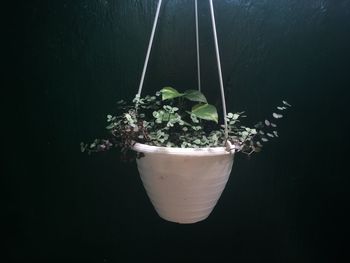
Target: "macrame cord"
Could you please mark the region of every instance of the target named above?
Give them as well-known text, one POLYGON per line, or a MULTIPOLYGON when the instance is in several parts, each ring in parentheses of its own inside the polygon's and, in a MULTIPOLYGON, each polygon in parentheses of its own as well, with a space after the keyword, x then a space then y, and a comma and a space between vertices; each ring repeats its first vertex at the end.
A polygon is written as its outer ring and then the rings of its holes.
MULTIPOLYGON (((226 103, 224 89, 222 74, 221 63, 218 43, 216 27, 215 16, 212 0, 209 0, 211 20, 212 21, 213 33, 217 63, 219 78, 221 96, 224 119, 225 144, 228 151, 232 151, 232 144, 227 140, 228 136, 228 129, 226 115, 227 117, 226 107, 226 103)), ((153 43, 155 33, 159 16, 162 0, 159 0, 158 3, 155 17, 150 38, 145 60, 138 91, 137 95, 141 97, 142 87, 143 89, 144 80, 153 43)), ((196 38, 197 65, 198 90, 201 91, 201 78, 200 63, 199 40, 198 17, 198 5, 197 0, 195 0, 195 16, 196 38)))

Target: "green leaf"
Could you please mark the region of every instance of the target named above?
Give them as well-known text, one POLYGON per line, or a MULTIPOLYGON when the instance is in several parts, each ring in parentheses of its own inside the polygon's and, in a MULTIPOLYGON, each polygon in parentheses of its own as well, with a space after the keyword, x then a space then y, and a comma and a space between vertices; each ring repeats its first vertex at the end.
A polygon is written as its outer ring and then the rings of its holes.
POLYGON ((253 150, 258 153, 259 152, 261 152, 261 148, 259 147, 254 147, 253 150))
POLYGON ((168 99, 172 99, 178 97, 184 96, 184 93, 180 93, 175 89, 171 87, 164 87, 160 92, 162 95, 162 99, 163 101, 168 99))
POLYGON ((291 106, 288 102, 283 100, 284 101, 282 101, 284 105, 291 107, 291 106))
POLYGON ((152 113, 152 114, 154 118, 159 118, 160 116, 159 112, 155 111, 152 113))
POLYGON ((81 142, 80 144, 81 150, 81 152, 85 152, 85 151, 87 147, 85 144, 86 143, 81 142))
POLYGON ((189 100, 191 101, 207 103, 207 100, 203 93, 199 92, 201 91, 193 90, 186 90, 184 94, 184 97, 189 100))
POLYGON ((198 104, 194 106, 193 107, 191 113, 195 115, 197 117, 201 119, 212 121, 218 123, 218 115, 216 107, 210 104, 198 104))
POLYGON ((283 117, 283 115, 281 114, 274 113, 272 114, 274 118, 278 119, 283 117))
POLYGON ((267 137, 268 136, 272 138, 274 137, 274 135, 270 133, 267 133, 267 137))
POLYGON ((256 145, 259 147, 263 147, 263 145, 258 141, 257 140, 256 145))
POLYGON ((170 115, 171 117, 170 113, 167 113, 167 112, 163 114, 162 117, 162 121, 169 121, 170 119, 170 115))
POLYGON ((193 141, 193 143, 198 144, 202 143, 201 142, 200 139, 197 139, 193 141))
POLYGON ((112 123, 110 124, 105 128, 109 130, 114 128, 116 126, 115 123, 112 123))
POLYGON ((232 118, 233 120, 237 120, 239 118, 240 114, 236 113, 234 113, 232 118))

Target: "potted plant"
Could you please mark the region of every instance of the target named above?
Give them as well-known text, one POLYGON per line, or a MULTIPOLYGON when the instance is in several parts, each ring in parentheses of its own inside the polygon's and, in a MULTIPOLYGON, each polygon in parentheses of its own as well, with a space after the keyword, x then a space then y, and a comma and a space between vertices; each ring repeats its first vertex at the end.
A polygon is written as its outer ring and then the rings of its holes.
POLYGON ((130 104, 122 100, 118 102, 118 112, 107 116, 109 137, 102 139, 96 139, 91 143, 81 143, 81 150, 88 153, 104 151, 116 148, 120 151, 124 160, 136 160, 141 179, 148 195, 155 209, 161 217, 169 221, 180 223, 193 223, 206 219, 211 212, 219 199, 229 177, 232 167, 234 154, 239 153, 250 155, 261 150, 265 143, 278 136, 275 121, 283 117, 282 112, 291 106, 286 101, 282 101, 282 105, 277 107, 277 111, 272 114, 272 118, 259 122, 253 127, 246 127, 241 121, 245 117, 244 112, 228 113, 223 121, 226 126, 219 124, 219 117, 215 106, 208 103, 204 94, 196 90, 187 90, 182 92, 170 87, 165 87, 153 96, 141 97, 137 95, 130 104))

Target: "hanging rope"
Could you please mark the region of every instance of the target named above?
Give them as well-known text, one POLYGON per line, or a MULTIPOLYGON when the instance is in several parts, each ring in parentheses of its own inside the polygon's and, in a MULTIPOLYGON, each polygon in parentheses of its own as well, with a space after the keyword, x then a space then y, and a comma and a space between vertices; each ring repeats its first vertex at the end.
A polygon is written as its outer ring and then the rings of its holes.
POLYGON ((223 111, 224 119, 225 133, 225 137, 226 141, 228 137, 228 130, 226 118, 227 114, 226 109, 226 105, 224 89, 223 82, 221 66, 219 50, 218 43, 216 28, 215 17, 214 13, 213 4, 212 0, 209 0, 210 6, 211 17, 213 30, 214 40, 216 53, 218 70, 219 76, 220 86, 222 102, 223 111))
POLYGON ((198 20, 198 5, 197 0, 195 0, 195 18, 196 36, 196 42, 197 60, 197 74, 198 86, 198 90, 201 91, 201 79, 200 62, 199 44, 199 37, 198 20))
POLYGON ((150 53, 152 46, 156 28, 160 10, 162 2, 162 0, 159 0, 155 17, 152 30, 150 39, 146 56, 143 69, 141 78, 137 95, 140 96, 142 91, 144 80, 145 75, 149 59, 150 53))
MULTIPOLYGON (((217 37, 215 17, 212 0, 209 0, 211 17, 212 23, 214 40, 216 53, 217 62, 219 77, 221 95, 224 119, 225 133, 225 138, 227 141, 228 135, 228 130, 226 118, 227 114, 226 109, 226 103, 223 83, 221 66, 219 50, 217 37)), ((145 75, 146 71, 152 46, 159 15, 160 10, 162 2, 162 0, 159 0, 156 13, 150 38, 146 56, 143 69, 138 91, 137 95, 140 96, 142 91, 145 75)), ((197 58, 197 62, 198 84, 198 90, 201 91, 200 70, 200 64, 199 45, 199 41, 198 18, 198 5, 197 0, 195 0, 195 10, 196 32, 196 36, 197 58)))

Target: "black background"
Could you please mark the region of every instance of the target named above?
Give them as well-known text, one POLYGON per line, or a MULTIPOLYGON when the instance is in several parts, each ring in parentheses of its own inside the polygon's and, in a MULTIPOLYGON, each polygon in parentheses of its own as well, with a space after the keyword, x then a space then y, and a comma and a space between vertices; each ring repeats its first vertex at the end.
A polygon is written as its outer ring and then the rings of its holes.
MULTIPOLYGON (((6 258, 11 262, 150 262, 249 262, 347 262, 349 240, 348 193, 349 183, 347 165, 349 109, 350 0, 284 0, 278 1, 214 0, 227 103, 230 111, 247 111, 249 124, 266 117, 283 98, 294 105, 279 127, 280 138, 251 159, 237 155, 229 183, 209 219, 193 225, 180 225, 164 221, 157 216, 146 195, 134 164, 121 163, 115 151, 90 156, 80 153, 79 143, 103 136, 106 114, 112 112, 118 99, 133 97, 137 90, 157 2, 153 0, 89 1, 13 1, 13 7, 2 10, 7 20, 4 30, 9 36, 4 42, 10 46, 3 50, 6 60, 6 75, 11 81, 3 88, 15 96, 13 101, 3 94, 3 119, 9 122, 3 130, 10 132, 11 137, 3 138, 8 171, 4 173, 5 218, 6 258)), ((164 0, 145 83, 145 94, 150 94, 167 85, 183 90, 196 87, 196 72, 194 0, 164 0)), ((219 89, 208 2, 199 0, 202 74, 203 89, 210 101, 220 107, 219 89)))

